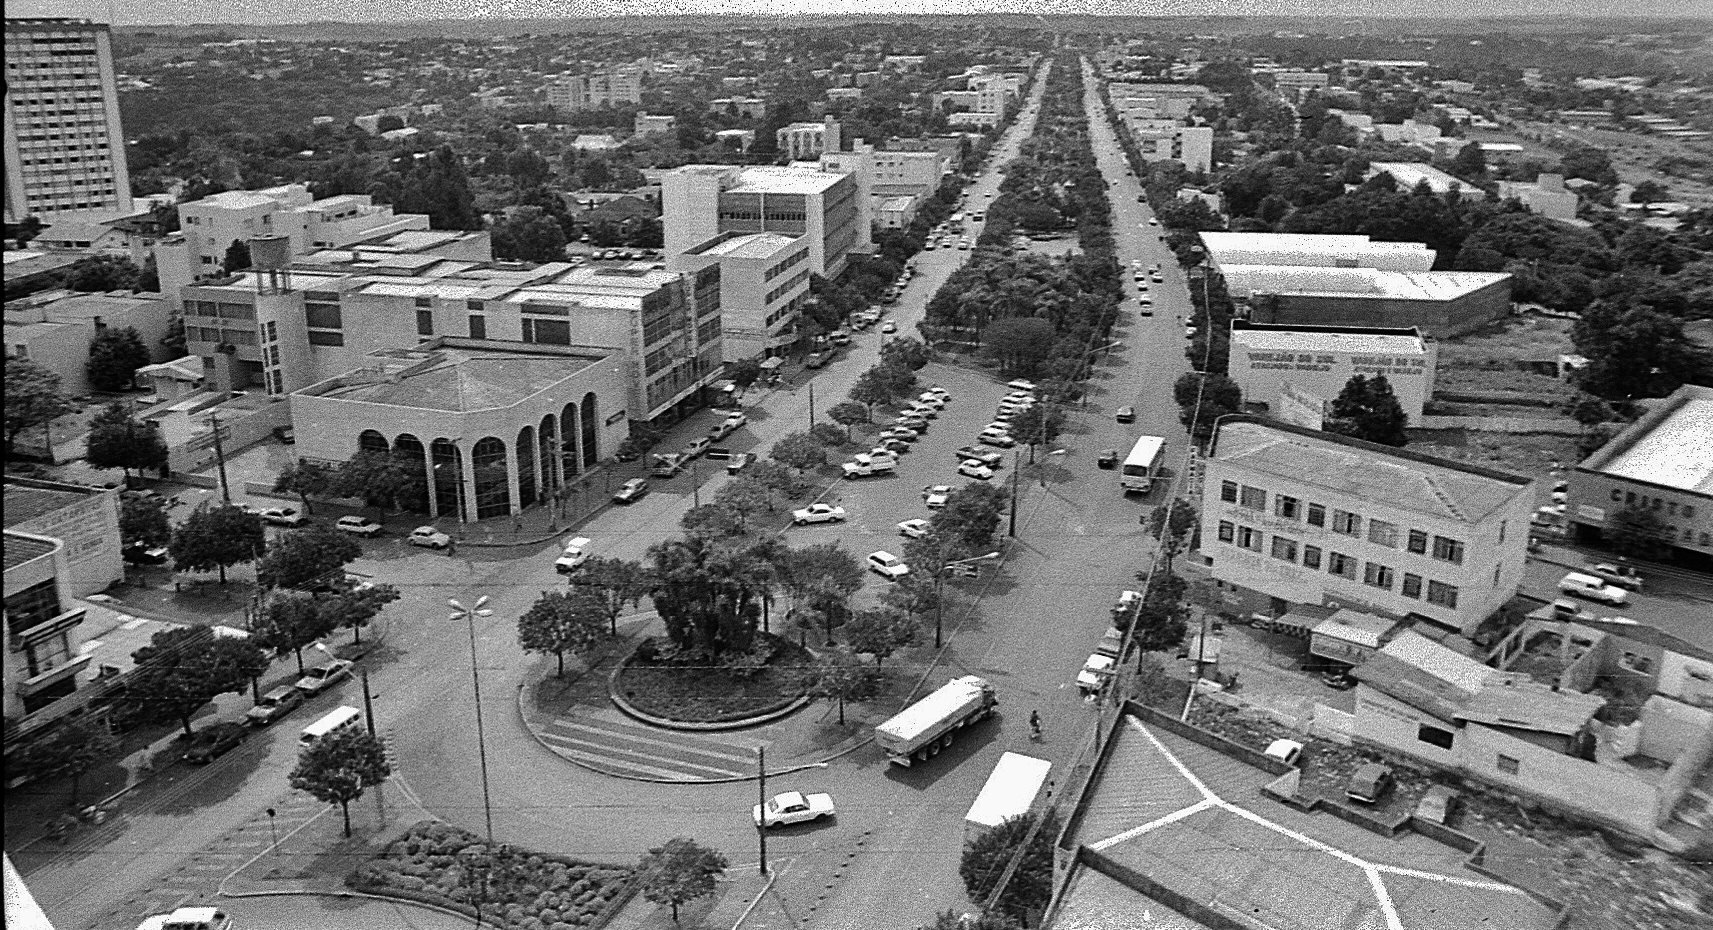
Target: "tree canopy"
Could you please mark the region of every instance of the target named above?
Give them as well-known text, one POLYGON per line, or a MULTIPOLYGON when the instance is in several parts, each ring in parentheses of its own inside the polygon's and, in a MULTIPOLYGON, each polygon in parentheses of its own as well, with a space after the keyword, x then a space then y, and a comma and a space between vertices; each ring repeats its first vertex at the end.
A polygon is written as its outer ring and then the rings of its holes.
POLYGON ((72 411, 73 407, 61 390, 61 381, 58 375, 27 359, 7 358, 4 367, 4 406, 6 455, 11 456, 18 435, 26 429, 43 425, 72 411))
POLYGON ((137 371, 150 363, 150 354, 139 333, 134 327, 109 327, 101 328, 91 342, 86 368, 90 384, 99 391, 116 392, 131 388, 137 371))
POLYGON ((1358 374, 1351 377, 1331 404, 1326 426, 1327 431, 1394 447, 1402 447, 1409 441, 1405 430, 1407 418, 1386 377, 1380 374, 1369 377, 1358 374))
POLYGON ((361 797, 367 788, 382 784, 392 773, 385 746, 363 729, 347 728, 320 738, 303 750, 288 779, 292 789, 304 791, 322 802, 339 804, 343 813, 345 838, 351 836, 349 804, 361 797))
POLYGON ((179 722, 186 736, 192 735, 191 716, 218 694, 240 691, 268 668, 269 660, 251 639, 218 636, 201 627, 179 627, 154 633, 149 644, 132 653, 136 666, 125 679, 122 703, 129 717, 142 722, 179 722))
POLYGON ((226 569, 233 565, 254 560, 260 556, 264 547, 264 532, 260 518, 229 504, 211 508, 205 501, 175 531, 168 548, 179 570, 196 572, 218 570, 221 582, 226 582, 226 569))
POLYGON ((669 905, 673 920, 676 924, 680 906, 698 898, 712 895, 716 888, 716 880, 728 866, 727 858, 718 851, 702 846, 691 838, 677 837, 649 850, 641 859, 638 866, 639 881, 644 897, 653 903, 669 905))

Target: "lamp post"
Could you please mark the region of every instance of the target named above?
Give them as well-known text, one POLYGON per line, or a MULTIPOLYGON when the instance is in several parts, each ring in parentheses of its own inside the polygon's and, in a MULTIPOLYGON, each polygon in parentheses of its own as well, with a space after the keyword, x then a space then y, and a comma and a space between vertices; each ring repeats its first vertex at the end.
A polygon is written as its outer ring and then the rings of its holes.
POLYGON ((700 507, 699 492, 699 471, 698 458, 692 458, 691 461, 693 498, 693 507, 700 507))
POLYGON ((489 598, 484 595, 476 599, 472 606, 467 607, 456 599, 449 599, 447 603, 456 611, 448 618, 453 621, 465 619, 469 637, 473 691, 475 703, 479 756, 487 842, 490 847, 493 843, 491 801, 485 745, 476 648, 474 633, 474 621, 476 617, 487 617, 492 615, 492 610, 486 608, 489 598))
POLYGON ((943 601, 942 595, 943 579, 947 571, 955 566, 997 560, 1000 556, 1000 552, 996 551, 974 557, 945 563, 935 574, 935 605, 936 609, 935 646, 936 650, 942 648, 942 635, 943 601))

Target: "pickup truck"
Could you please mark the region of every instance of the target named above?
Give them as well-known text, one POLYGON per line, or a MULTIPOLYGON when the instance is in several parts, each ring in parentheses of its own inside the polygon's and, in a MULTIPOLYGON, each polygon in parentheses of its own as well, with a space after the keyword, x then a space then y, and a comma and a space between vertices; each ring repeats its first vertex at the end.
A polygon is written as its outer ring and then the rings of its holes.
POLYGON ((829 793, 805 793, 794 791, 778 794, 764 805, 753 805, 752 812, 754 822, 765 829, 813 821, 835 816, 837 810, 829 793))
POLYGON ((897 461, 895 457, 888 456, 884 457, 871 454, 857 454, 853 460, 843 465, 843 478, 850 479, 895 473, 897 461))

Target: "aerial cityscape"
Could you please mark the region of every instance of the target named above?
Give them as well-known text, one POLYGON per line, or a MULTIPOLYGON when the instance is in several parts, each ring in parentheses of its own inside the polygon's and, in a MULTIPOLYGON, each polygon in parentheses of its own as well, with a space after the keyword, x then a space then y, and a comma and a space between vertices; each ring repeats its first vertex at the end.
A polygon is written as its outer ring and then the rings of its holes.
POLYGON ((1542 0, 1499 9, 1421 3, 839 4, 304 4, 286 7, 30 0, 5 14, 4 922, 8 930, 1022 930, 1689 930, 1713 927, 1713 9, 1646 2, 1620 11, 1542 0))

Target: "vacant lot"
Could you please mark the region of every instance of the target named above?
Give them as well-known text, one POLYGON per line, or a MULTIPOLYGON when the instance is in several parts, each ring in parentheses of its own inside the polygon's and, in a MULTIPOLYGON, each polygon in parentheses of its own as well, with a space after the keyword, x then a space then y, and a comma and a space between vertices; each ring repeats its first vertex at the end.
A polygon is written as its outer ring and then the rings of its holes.
MULTIPOLYGON (((1542 400, 1566 402, 1577 396, 1575 389, 1562 380, 1519 368, 1517 363, 1526 360, 1556 360, 1559 355, 1574 352, 1569 336, 1572 320, 1541 316, 1509 317, 1473 334, 1445 340, 1440 343, 1435 386, 1436 393, 1471 394, 1519 394, 1542 400)), ((1552 414, 1542 408, 1522 408, 1511 416, 1544 416, 1552 414)))
POLYGON ((1580 460, 1577 437, 1545 434, 1518 435, 1460 430, 1411 430, 1408 451, 1437 456, 1533 478, 1541 478, 1554 469, 1562 469, 1580 460))

